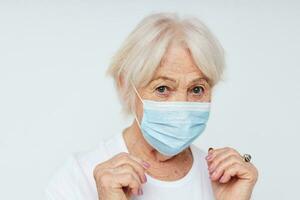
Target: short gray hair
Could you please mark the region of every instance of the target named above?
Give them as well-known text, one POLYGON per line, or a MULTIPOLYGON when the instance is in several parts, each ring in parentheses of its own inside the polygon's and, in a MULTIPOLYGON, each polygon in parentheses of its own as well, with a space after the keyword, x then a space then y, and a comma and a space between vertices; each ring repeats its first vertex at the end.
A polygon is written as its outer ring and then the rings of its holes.
POLYGON ((147 85, 151 80, 157 67, 158 67, 169 45, 173 41, 180 42, 188 48, 195 63, 203 73, 209 80, 211 88, 221 79, 225 66, 224 55, 224 51, 219 42, 204 23, 196 18, 192 17, 180 19, 176 13, 156 13, 148 16, 143 19, 129 35, 120 48, 113 57, 107 72, 114 78, 123 106, 125 113, 130 114, 135 111, 135 93, 132 87, 131 82, 139 87, 147 85), (120 81, 122 78, 123 88, 124 89, 120 90, 120 81))

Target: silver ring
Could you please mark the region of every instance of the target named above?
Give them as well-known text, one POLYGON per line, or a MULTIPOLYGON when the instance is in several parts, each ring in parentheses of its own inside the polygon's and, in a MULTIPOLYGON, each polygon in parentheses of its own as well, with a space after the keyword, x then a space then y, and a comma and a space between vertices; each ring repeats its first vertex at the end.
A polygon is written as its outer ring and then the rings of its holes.
POLYGON ((244 153, 243 158, 245 162, 250 162, 251 158, 251 155, 249 154, 245 154, 244 153))

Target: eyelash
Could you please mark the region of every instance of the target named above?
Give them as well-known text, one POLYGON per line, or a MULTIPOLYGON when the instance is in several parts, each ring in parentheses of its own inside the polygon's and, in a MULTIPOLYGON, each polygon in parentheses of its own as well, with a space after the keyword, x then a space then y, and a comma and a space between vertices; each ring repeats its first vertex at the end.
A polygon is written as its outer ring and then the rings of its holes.
MULTIPOLYGON (((168 91, 172 90, 171 89, 170 87, 163 85, 161 86, 159 86, 155 88, 155 91, 160 95, 168 95, 166 94, 164 93, 166 92, 160 92, 159 89, 164 88, 168 91)), ((196 93, 195 93, 192 95, 198 96, 202 96, 205 91, 205 87, 201 86, 195 86, 190 90, 193 94, 193 91, 194 89, 199 87, 200 89, 201 87, 202 92, 200 92, 200 95, 196 93)))
POLYGON ((159 92, 160 87, 161 88, 164 88, 168 90, 169 91, 170 91, 170 87, 164 85, 160 86, 159 86, 155 88, 155 92, 156 90, 159 94, 160 95, 167 95, 161 92, 159 92))
POLYGON ((200 95, 196 93, 194 93, 196 96, 200 96, 203 95, 204 91, 205 93, 205 88, 202 86, 196 86, 192 88, 191 91, 193 93, 193 90, 196 88, 201 88, 202 92, 201 90, 200 95))

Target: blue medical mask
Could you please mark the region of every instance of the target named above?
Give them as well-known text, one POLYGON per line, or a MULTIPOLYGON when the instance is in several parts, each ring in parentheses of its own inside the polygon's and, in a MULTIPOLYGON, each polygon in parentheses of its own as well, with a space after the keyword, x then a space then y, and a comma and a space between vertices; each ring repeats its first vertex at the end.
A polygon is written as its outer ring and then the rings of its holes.
POLYGON ((136 89, 133 85, 135 91, 143 104, 143 116, 140 124, 136 116, 135 117, 137 122, 146 141, 154 148, 162 154, 168 156, 172 156, 181 152, 189 146, 204 130, 209 117, 210 107, 210 102, 189 102, 167 101, 161 101, 143 100, 138 93, 136 89))

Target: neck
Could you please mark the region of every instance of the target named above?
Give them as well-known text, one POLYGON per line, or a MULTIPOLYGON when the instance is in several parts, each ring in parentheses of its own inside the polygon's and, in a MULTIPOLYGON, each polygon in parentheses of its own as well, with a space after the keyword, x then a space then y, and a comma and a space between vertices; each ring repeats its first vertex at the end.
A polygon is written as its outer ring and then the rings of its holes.
POLYGON ((193 157, 190 148, 185 149, 185 150, 178 154, 170 157, 163 155, 147 143, 142 134, 138 125, 135 120, 131 126, 124 130, 123 135, 127 148, 129 153, 136 156, 149 163, 151 167, 147 170, 147 174, 157 179, 161 180, 170 181, 177 180, 185 176, 191 168, 193 161, 193 157))

